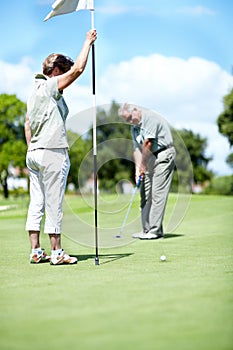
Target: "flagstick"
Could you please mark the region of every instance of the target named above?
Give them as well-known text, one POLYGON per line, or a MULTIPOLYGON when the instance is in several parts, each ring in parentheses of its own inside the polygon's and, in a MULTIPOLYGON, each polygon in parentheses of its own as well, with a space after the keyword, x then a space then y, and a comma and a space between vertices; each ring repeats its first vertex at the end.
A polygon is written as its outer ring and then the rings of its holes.
MULTIPOLYGON (((95 84, 95 46, 93 43, 92 48, 92 78, 93 98, 93 150, 94 170, 94 208, 95 214, 94 212, 95 226, 95 247, 96 251, 95 260, 95 265, 99 265, 98 246, 98 226, 97 221, 98 223, 97 212, 97 154, 96 133, 96 105, 95 84)), ((91 15, 92 29, 94 29, 94 10, 91 10, 91 15)))

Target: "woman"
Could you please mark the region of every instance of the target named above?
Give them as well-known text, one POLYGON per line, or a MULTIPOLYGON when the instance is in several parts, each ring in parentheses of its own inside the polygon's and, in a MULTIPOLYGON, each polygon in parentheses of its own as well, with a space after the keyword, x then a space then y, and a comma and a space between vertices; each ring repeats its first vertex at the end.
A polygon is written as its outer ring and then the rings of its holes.
POLYGON ((26 161, 30 176, 30 201, 26 225, 26 229, 29 233, 31 248, 30 263, 38 263, 49 260, 51 265, 66 264, 73 264, 77 263, 77 257, 72 257, 65 253, 61 246, 62 218, 62 205, 70 163, 68 153, 68 145, 66 133, 65 123, 68 113, 68 109, 62 94, 63 90, 73 83, 83 72, 86 66, 91 46, 97 38, 96 30, 93 29, 88 32, 82 49, 75 62, 68 57, 61 54, 52 54, 47 57, 43 63, 43 74, 36 74, 34 88, 27 104, 27 113, 25 125, 25 134, 28 146, 26 161), (41 223, 45 212, 46 216, 45 219, 44 232, 50 236, 51 252, 51 256, 47 255, 40 245, 40 237, 41 223))

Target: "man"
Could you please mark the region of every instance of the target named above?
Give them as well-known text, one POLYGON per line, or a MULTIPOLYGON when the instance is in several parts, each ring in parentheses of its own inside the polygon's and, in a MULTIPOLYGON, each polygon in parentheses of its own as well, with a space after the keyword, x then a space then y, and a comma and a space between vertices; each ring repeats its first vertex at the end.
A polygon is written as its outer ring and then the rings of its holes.
POLYGON ((143 111, 136 107, 130 108, 129 104, 124 104, 119 111, 124 120, 132 125, 131 130, 134 150, 135 172, 136 182, 140 175, 142 179, 140 190, 141 198, 141 212, 142 232, 133 234, 133 238, 138 238, 144 240, 158 239, 164 237, 163 224, 165 209, 174 170, 176 152, 173 143, 171 131, 167 122, 162 117, 155 113, 150 111, 143 111))
POLYGON ((43 261, 50 261, 51 265, 69 264, 73 264, 77 263, 77 258, 69 256, 61 247, 62 215, 62 205, 70 163, 68 153, 69 147, 66 134, 65 122, 68 114, 68 108, 62 94, 64 89, 71 85, 83 72, 86 66, 87 61, 90 49, 97 37, 96 29, 88 32, 81 51, 74 63, 69 57, 59 54, 51 54, 43 61, 43 74, 36 75, 35 84, 27 105, 27 113, 25 127, 25 132, 28 148, 26 161, 30 174, 30 202, 26 224, 26 228, 29 232, 29 237, 31 245, 30 263, 39 263, 43 261), (41 249, 40 242, 40 236, 41 224, 44 214, 46 214, 44 228, 44 232, 49 235, 51 248, 51 258, 41 249))

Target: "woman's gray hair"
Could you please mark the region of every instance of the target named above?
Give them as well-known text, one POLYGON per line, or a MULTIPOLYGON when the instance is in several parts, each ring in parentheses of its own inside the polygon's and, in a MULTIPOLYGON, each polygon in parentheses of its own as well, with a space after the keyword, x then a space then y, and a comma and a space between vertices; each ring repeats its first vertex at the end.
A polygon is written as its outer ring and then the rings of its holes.
POLYGON ((50 75, 55 67, 57 67, 64 73, 68 71, 72 67, 74 63, 72 59, 68 57, 61 54, 56 53, 52 53, 45 59, 42 65, 43 69, 43 74, 47 75, 48 76, 50 75))

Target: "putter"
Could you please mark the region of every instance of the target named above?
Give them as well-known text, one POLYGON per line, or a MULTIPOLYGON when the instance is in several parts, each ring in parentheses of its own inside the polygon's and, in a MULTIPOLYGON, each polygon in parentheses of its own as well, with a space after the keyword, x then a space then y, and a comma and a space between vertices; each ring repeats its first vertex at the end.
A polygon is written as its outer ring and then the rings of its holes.
POLYGON ((122 233, 127 221, 131 207, 138 189, 141 183, 142 177, 142 175, 140 175, 136 184, 136 186, 132 194, 132 195, 127 211, 122 225, 120 230, 119 234, 115 235, 115 238, 122 238, 122 233))

